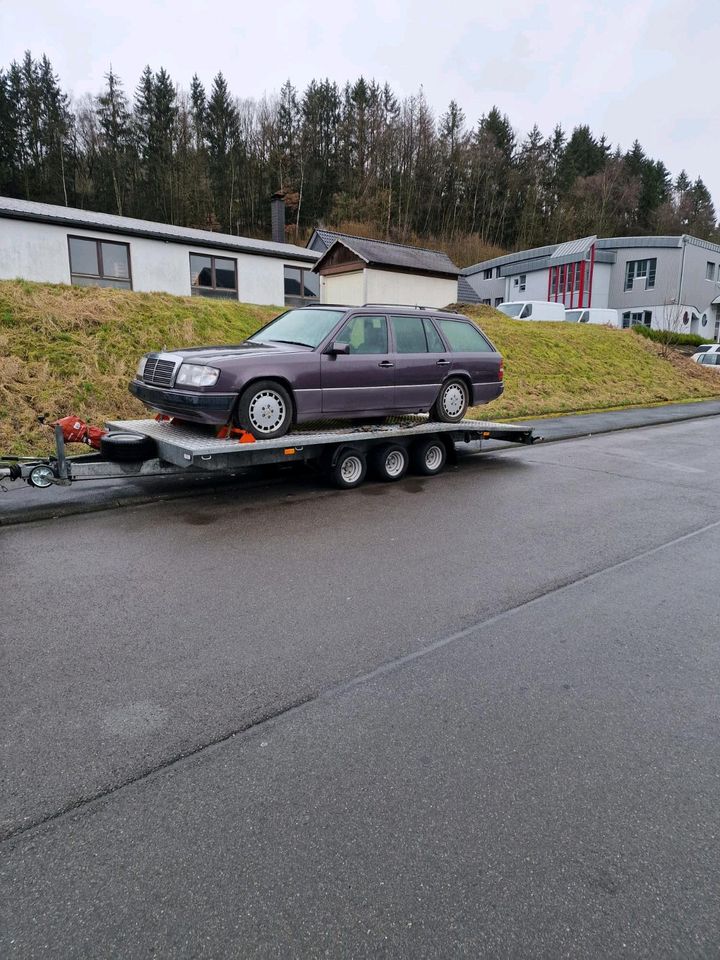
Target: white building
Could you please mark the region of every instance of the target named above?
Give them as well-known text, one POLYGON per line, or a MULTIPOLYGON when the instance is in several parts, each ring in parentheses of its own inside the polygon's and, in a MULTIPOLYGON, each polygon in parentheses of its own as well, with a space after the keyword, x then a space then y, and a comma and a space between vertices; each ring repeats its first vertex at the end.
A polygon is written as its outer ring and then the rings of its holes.
POLYGON ((513 253, 476 264, 461 271, 463 299, 494 305, 507 301, 546 300, 563 303, 568 309, 588 306, 617 309, 622 327, 641 324, 658 329, 670 327, 720 341, 720 245, 686 235, 676 237, 655 237, 587 238, 513 253))
POLYGON ((139 291, 161 291, 179 295, 197 295, 260 304, 277 305, 317 300, 319 289, 318 276, 311 271, 319 256, 312 250, 280 242, 271 242, 58 206, 1 197, 0 202, 0 279, 22 279, 54 283, 107 286, 139 291))
POLYGON ((314 269, 320 276, 320 300, 324 303, 359 305, 370 303, 441 307, 457 302, 459 270, 445 253, 391 242, 358 237, 322 230, 315 230, 307 245, 322 253, 314 269))

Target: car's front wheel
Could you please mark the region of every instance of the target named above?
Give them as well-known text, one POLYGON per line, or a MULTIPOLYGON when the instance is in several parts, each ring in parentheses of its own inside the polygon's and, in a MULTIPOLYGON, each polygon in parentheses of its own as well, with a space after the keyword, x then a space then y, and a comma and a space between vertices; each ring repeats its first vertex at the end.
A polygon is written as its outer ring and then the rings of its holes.
POLYGON ((243 392, 238 401, 236 417, 237 425, 249 432, 258 439, 271 439, 283 436, 290 429, 293 413, 292 400, 286 388, 274 381, 266 380, 254 383, 243 392))
POLYGON ((461 421, 464 417, 469 403, 469 392, 466 382, 459 378, 451 378, 443 384, 437 399, 430 412, 431 419, 439 421, 452 423, 461 421))

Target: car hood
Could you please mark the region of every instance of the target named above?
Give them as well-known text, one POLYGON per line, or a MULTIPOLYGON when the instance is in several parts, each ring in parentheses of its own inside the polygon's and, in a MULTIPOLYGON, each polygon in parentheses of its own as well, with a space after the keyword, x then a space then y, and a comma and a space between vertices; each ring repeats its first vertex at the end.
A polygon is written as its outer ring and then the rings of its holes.
POLYGON ((291 353, 308 353, 313 348, 292 344, 269 342, 262 345, 246 341, 235 345, 224 345, 197 347, 168 351, 154 352, 152 356, 171 356, 185 362, 203 365, 212 365, 223 360, 248 357, 268 356, 291 353))

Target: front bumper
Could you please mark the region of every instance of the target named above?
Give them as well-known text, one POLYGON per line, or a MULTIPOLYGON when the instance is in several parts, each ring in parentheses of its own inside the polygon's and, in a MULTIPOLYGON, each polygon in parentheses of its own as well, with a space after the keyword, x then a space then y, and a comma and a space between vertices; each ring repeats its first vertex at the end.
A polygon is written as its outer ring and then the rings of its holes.
POLYGON ((210 424, 224 424, 228 423, 236 398, 236 394, 190 392, 154 387, 134 379, 129 385, 129 391, 150 409, 189 421, 210 424))

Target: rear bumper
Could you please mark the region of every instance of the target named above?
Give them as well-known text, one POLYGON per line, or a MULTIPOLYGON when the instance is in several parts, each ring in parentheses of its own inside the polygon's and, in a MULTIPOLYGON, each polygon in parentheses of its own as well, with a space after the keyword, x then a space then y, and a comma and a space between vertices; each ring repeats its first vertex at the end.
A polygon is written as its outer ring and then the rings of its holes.
POLYGON ((152 410, 171 415, 193 422, 212 424, 226 424, 229 420, 236 398, 236 394, 187 392, 150 386, 134 379, 129 385, 130 392, 152 410))
POLYGON ((504 381, 496 381, 498 382, 473 383, 473 396, 472 403, 476 405, 489 402, 501 396, 504 390, 504 381))

